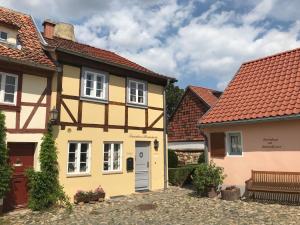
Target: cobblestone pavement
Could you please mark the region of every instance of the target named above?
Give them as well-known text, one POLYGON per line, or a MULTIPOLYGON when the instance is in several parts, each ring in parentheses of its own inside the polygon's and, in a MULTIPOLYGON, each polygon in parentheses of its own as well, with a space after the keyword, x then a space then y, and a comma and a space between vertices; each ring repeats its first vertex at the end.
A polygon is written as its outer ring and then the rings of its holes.
POLYGON ((58 224, 64 225, 79 224, 89 224, 93 225, 100 224, 136 224, 140 225, 147 224, 156 224, 163 225, 168 224, 172 225, 183 224, 204 224, 208 225, 213 224, 224 224, 228 225, 233 224, 253 224, 257 225, 268 224, 284 225, 293 224, 300 224, 300 207, 275 204, 265 204, 254 202, 246 202, 242 201, 230 202, 217 199, 199 198, 194 195, 192 190, 174 187, 170 187, 167 191, 155 192, 140 194, 136 194, 93 204, 76 205, 71 213, 67 213, 64 209, 53 209, 46 212, 32 212, 29 210, 18 211, 6 215, 0 219, 0 224, 11 224, 15 225, 32 224, 49 224, 53 225, 58 224))

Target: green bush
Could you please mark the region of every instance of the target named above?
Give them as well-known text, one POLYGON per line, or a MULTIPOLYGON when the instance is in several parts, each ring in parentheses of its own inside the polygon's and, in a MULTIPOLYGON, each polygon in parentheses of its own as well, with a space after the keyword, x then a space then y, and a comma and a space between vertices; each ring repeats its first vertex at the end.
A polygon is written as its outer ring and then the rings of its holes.
POLYGON ((8 150, 6 144, 6 139, 5 120, 5 115, 0 110, 0 199, 2 199, 9 190, 9 187, 10 181, 12 174, 12 169, 11 167, 8 163, 8 158, 9 158, 8 154, 8 150))
POLYGON ((195 169, 198 165, 186 165, 188 166, 184 166, 176 168, 170 168, 168 169, 168 173, 169 183, 172 185, 178 186, 182 186, 190 177, 195 169))
POLYGON ((50 207, 56 204, 61 204, 66 206, 71 210, 71 205, 68 198, 65 194, 62 187, 59 183, 58 178, 58 168, 57 155, 56 148, 52 132, 52 128, 49 124, 48 132, 43 136, 42 141, 39 159, 41 164, 41 171, 37 172, 32 169, 27 170, 28 183, 29 189, 29 207, 33 210, 42 210, 50 207))
POLYGON ((178 165, 178 158, 175 152, 173 151, 175 150, 168 150, 168 167, 171 168, 176 168, 178 165))
POLYGON ((205 153, 204 152, 200 154, 198 160, 198 164, 205 163, 205 153))
POLYGON ((225 176, 223 172, 223 168, 217 166, 212 162, 208 163, 210 164, 200 164, 195 170, 193 176, 193 180, 194 186, 195 186, 198 193, 202 195, 207 193, 209 187, 212 187, 219 188, 219 186, 223 184, 223 179, 224 181, 225 176))

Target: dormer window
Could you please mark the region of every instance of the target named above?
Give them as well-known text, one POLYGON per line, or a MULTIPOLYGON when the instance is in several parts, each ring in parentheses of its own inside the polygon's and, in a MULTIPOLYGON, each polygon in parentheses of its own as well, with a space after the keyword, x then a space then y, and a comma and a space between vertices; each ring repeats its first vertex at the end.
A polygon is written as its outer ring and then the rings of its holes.
POLYGON ((7 42, 8 34, 6 32, 0 31, 0 41, 4 41, 7 42))

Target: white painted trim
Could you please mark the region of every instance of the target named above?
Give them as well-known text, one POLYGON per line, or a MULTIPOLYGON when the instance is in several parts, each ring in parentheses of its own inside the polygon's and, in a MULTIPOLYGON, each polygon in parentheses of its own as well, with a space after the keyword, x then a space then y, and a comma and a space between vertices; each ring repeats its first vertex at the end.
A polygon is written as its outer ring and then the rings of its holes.
POLYGON ((243 135, 242 131, 228 131, 226 132, 225 133, 225 140, 226 152, 226 156, 231 157, 243 157, 244 153, 243 139, 243 135), (229 144, 229 134, 233 134, 234 133, 239 133, 241 138, 241 142, 242 154, 240 155, 230 155, 229 153, 230 149, 229 144))
POLYGON ((4 104, 11 105, 16 105, 17 94, 18 86, 18 75, 4 72, 0 72, 1 76, 2 75, 0 91, 0 102, 4 104), (14 97, 14 101, 13 103, 9 102, 5 102, 4 100, 5 94, 5 90, 6 80, 7 76, 10 76, 15 78, 16 80, 15 79, 16 84, 15 82, 14 97))
POLYGON ((205 149, 205 145, 204 141, 192 142, 192 141, 190 142, 168 142, 168 149, 175 150, 203 150, 205 149))
MULTIPOLYGON (((105 174, 110 174, 123 173, 122 166, 123 156, 122 151, 123 153, 123 142, 119 141, 104 141, 103 144, 103 150, 102 154, 103 156, 102 169, 102 173, 105 174), (120 168, 116 170, 111 169, 109 170, 104 170, 104 154, 105 144, 111 144, 109 145, 119 144, 120 146, 120 168)), ((111 165, 113 168, 113 149, 111 146, 110 150, 111 158, 111 165)))
POLYGON ((147 106, 148 104, 148 85, 147 81, 139 80, 130 78, 127 82, 127 103, 131 105, 143 106, 147 106), (131 101, 130 98, 130 83, 132 82, 136 83, 136 102, 131 101), (138 103, 138 83, 143 84, 143 93, 144 103, 138 103))
POLYGON ((67 155, 67 177, 80 176, 88 176, 90 175, 91 167, 91 141, 69 141, 68 144, 67 149, 68 154, 67 155), (73 172, 68 172, 69 160, 69 147, 71 143, 73 143, 77 144, 77 153, 76 151, 75 154, 75 163, 77 167, 77 171, 73 172), (87 171, 84 172, 80 172, 80 158, 81 148, 81 144, 88 144, 87 155, 87 167, 88 167, 87 171), (80 150, 78 147, 79 146, 78 144, 80 144, 80 150))

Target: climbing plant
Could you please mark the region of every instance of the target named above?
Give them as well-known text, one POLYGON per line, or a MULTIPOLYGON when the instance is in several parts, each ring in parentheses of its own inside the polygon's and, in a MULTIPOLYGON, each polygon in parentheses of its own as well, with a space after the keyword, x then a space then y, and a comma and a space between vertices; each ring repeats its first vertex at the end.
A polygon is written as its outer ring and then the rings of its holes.
POLYGON ((33 210, 40 210, 45 209, 57 204, 61 204, 65 205, 70 209, 71 205, 68 198, 64 193, 63 188, 59 183, 59 178, 58 180, 59 172, 57 158, 57 151, 54 140, 52 126, 48 125, 48 131, 43 135, 41 146, 39 158, 41 171, 35 171, 32 169, 27 170, 27 174, 29 181, 29 207, 33 210))
POLYGON ((0 199, 2 199, 9 190, 9 185, 12 173, 12 169, 8 162, 8 151, 6 143, 6 137, 5 120, 5 116, 1 110, 0 112, 0 199))

